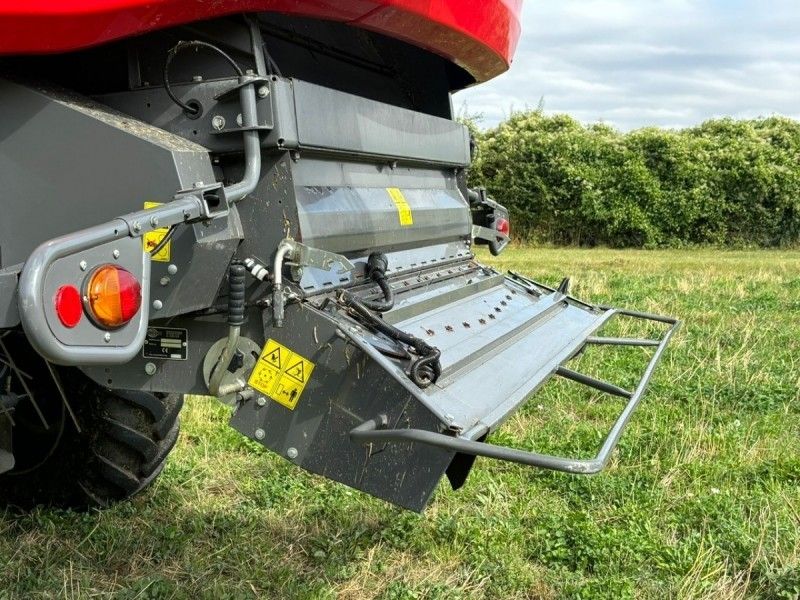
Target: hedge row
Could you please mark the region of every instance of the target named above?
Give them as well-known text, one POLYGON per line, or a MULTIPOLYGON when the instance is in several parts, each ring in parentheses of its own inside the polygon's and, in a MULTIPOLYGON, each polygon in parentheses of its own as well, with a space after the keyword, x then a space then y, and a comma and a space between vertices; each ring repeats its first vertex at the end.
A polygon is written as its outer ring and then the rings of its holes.
POLYGON ((754 120, 715 119, 685 130, 642 129, 625 134, 603 124, 586 126, 565 115, 547 116, 536 110, 515 114, 495 128, 482 132, 473 127, 478 151, 470 174, 471 184, 486 186, 493 198, 511 209, 515 236, 556 244, 625 246, 678 246, 696 244, 771 246, 795 245, 800 241, 800 123, 780 116, 754 120))

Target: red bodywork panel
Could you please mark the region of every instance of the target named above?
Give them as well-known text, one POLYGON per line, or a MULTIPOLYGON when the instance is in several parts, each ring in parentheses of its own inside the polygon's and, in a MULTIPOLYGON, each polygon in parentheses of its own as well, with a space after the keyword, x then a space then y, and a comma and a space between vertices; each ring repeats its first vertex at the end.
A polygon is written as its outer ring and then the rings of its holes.
POLYGON ((520 33, 519 20, 522 0, 0 0, 0 54, 37 54, 65 52, 85 48, 167 27, 243 12, 277 12, 298 16, 340 21, 403 40, 441 55, 466 69, 480 82, 504 72, 510 64, 520 33))

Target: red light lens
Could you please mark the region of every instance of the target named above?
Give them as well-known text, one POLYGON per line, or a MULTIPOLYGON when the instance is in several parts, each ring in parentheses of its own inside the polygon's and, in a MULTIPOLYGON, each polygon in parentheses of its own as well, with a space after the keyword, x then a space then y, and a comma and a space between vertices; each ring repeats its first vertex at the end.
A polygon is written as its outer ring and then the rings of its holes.
POLYGON ((79 290, 74 285, 65 285, 58 288, 55 298, 55 305, 56 313, 61 323, 68 328, 74 328, 80 321, 83 314, 83 309, 79 290))
POLYGON ((496 230, 500 233, 508 237, 510 233, 510 223, 507 219, 503 218, 499 218, 496 222, 496 230))
POLYGON ((137 313, 141 305, 141 286, 135 276, 128 271, 114 265, 108 264, 97 268, 90 277, 87 287, 88 307, 91 315, 96 323, 107 328, 118 328, 129 322, 137 313))

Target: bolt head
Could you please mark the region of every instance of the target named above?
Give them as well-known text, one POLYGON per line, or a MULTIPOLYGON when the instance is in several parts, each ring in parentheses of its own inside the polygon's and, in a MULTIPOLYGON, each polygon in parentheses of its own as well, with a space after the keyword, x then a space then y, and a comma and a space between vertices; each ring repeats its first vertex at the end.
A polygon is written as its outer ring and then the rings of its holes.
POLYGON ((165 276, 160 279, 160 285, 163 286, 168 286, 170 282, 170 278, 166 276, 165 276))
POLYGON ((260 407, 262 407, 266 405, 266 398, 263 396, 259 396, 256 401, 256 404, 260 407))
POLYGON ((258 88, 257 93, 260 98, 264 98, 268 96, 269 94, 269 88, 266 86, 262 86, 258 88))
POLYGON ((86 271, 88 267, 87 261, 83 260, 79 262, 79 267, 82 271, 86 271))
POLYGON ((155 310, 161 310, 163 307, 163 303, 161 300, 157 299, 155 300, 154 300, 152 305, 155 310))
POLYGON ((203 77, 200 75, 195 75, 192 77, 192 81, 198 83, 203 81, 203 77))
POLYGON ((293 459, 297 458, 298 454, 297 448, 291 447, 287 449, 287 454, 288 458, 293 459))
POLYGON ((106 332, 103 337, 103 338, 106 343, 110 342, 111 338, 111 334, 107 332, 106 332))
POLYGON ((243 124, 243 118, 241 113, 237 115, 236 120, 237 125, 241 127, 243 124))
POLYGON ((112 255, 114 259, 118 259, 120 256, 120 252, 117 248, 112 251, 112 255))
POLYGON ((159 221, 159 220, 157 217, 153 216, 152 218, 151 216, 150 223, 153 228, 154 228, 158 227, 159 221))
POLYGON ((175 275, 178 271, 178 267, 174 264, 170 264, 167 269, 167 272, 171 275, 175 275))
POLYGON ((136 221, 132 223, 132 228, 135 233, 139 233, 141 230, 141 223, 137 221, 136 221))
POLYGON ((224 117, 220 115, 215 115, 212 119, 211 123, 213 128, 218 131, 223 129, 225 127, 226 121, 224 117))
POLYGON ((255 438, 259 440, 263 440, 265 437, 265 432, 263 429, 259 428, 255 430, 254 434, 255 438))
POLYGON ((156 365, 151 362, 147 362, 144 368, 146 374, 150 376, 154 375, 156 373, 157 369, 156 365))

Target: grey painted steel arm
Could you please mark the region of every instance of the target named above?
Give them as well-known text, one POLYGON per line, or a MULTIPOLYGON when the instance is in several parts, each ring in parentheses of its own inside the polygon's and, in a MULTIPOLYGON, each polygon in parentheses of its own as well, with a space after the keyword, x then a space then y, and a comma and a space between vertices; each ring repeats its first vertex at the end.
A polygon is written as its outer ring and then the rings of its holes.
MULTIPOLYGON (((22 325, 32 344, 46 359, 59 364, 119 364, 129 361, 137 354, 145 339, 149 316, 149 302, 143 302, 138 317, 138 327, 133 342, 124 346, 75 346, 62 343, 53 334, 46 320, 44 290, 46 277, 51 266, 58 260, 122 238, 137 239, 147 232, 159 227, 167 227, 182 222, 190 222, 203 217, 209 209, 199 196, 189 195, 153 209, 135 212, 105 223, 47 241, 33 251, 22 269, 18 287, 18 300, 22 325)), ((149 292, 150 258, 143 253, 142 294, 147 299, 149 292)))
POLYGON ((224 188, 225 195, 229 203, 236 203, 254 191, 259 181, 261 170, 261 149, 259 131, 255 128, 258 124, 257 119, 256 94, 251 78, 246 77, 240 79, 240 84, 250 81, 250 83, 242 86, 239 91, 242 114, 242 119, 245 166, 245 172, 241 181, 224 188))

